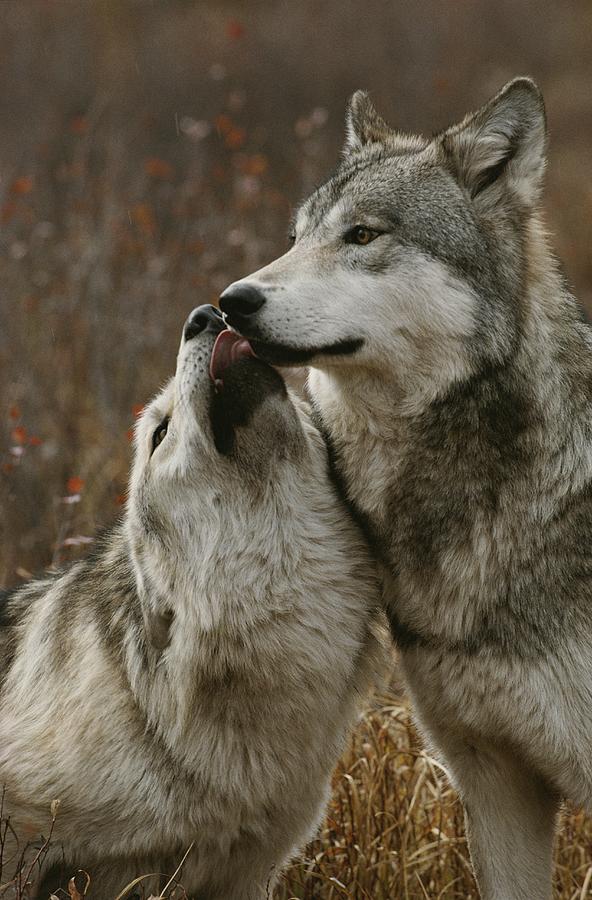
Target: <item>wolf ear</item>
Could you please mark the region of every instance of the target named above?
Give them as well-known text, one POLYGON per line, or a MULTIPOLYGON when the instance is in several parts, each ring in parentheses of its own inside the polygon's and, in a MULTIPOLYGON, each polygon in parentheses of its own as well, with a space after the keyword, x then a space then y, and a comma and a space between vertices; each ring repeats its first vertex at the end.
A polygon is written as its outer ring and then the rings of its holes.
POLYGON ((547 130, 544 104, 541 92, 533 81, 527 78, 519 78, 510 82, 482 108, 445 132, 439 138, 455 175, 474 198, 494 185, 510 187, 527 206, 537 201, 545 163, 547 130))
POLYGON ((346 141, 343 149, 344 155, 360 151, 366 144, 385 141, 388 137, 393 135, 393 131, 376 111, 366 91, 358 90, 351 97, 348 106, 346 117, 346 141))

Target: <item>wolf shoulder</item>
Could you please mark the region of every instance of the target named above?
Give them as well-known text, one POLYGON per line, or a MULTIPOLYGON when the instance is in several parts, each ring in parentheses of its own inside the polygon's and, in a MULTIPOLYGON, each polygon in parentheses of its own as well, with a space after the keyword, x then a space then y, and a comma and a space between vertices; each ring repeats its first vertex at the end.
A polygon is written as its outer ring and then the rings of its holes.
POLYGON ((35 607, 42 599, 49 585, 54 581, 55 577, 36 579, 24 585, 9 589, 0 590, 0 693, 6 676, 14 659, 23 625, 33 613, 35 607))

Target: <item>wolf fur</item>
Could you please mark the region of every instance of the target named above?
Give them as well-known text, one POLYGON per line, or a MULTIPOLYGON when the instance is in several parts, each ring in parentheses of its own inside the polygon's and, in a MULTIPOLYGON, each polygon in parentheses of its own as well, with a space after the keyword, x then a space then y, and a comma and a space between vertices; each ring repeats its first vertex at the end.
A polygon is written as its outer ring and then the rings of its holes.
MULTIPOLYGON (((201 900, 258 900, 268 895, 282 865, 312 835, 324 810, 332 771, 371 668, 367 662, 377 646, 373 631, 379 597, 375 567, 359 529, 346 514, 328 473, 327 451, 305 405, 288 394, 279 374, 258 360, 239 360, 225 372, 223 392, 216 391, 207 372, 215 334, 221 327, 210 328, 181 344, 175 377, 147 407, 137 426, 133 469, 125 518, 101 543, 94 555, 69 570, 28 584, 4 599, 0 626, 0 785, 6 788, 3 815, 23 842, 48 833, 51 801, 60 800, 48 861, 50 870, 38 895, 45 896, 60 884, 57 869, 50 868, 64 858, 68 875, 79 865, 92 875, 90 896, 112 900, 133 878, 150 872, 172 873, 188 848, 193 846, 179 878, 190 896, 201 900), (151 454, 153 435, 168 417, 167 435, 151 454)), ((157 892, 158 884, 143 881, 138 889, 157 892)))
POLYGON ((592 333, 551 256, 538 208, 547 142, 543 99, 534 82, 522 78, 509 83, 479 111, 431 139, 397 133, 379 117, 366 94, 357 92, 351 100, 344 157, 337 172, 302 205, 294 221, 293 248, 279 259, 225 291, 220 307, 263 357, 281 363, 310 363, 309 388, 347 498, 384 562, 386 604, 421 728, 442 755, 464 802, 471 855, 482 896, 488 900, 546 900, 551 897, 551 854, 558 804, 566 796, 592 811, 592 333), (244 288, 260 293, 257 309, 243 305, 244 288))

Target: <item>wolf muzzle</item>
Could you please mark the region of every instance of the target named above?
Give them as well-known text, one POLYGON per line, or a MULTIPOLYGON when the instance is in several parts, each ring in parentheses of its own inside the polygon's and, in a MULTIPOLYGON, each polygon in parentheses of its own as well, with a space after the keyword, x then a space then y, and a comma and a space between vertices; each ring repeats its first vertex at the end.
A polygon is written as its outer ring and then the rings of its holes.
POLYGON ((238 284, 229 286, 220 296, 220 308, 227 317, 232 326, 241 332, 241 327, 246 325, 248 320, 256 314, 266 302, 266 298, 263 292, 254 286, 245 284, 238 284))
POLYGON ((221 312, 212 305, 206 304, 198 307, 192 311, 185 324, 183 331, 183 335, 185 343, 207 330, 217 334, 226 328, 221 312))

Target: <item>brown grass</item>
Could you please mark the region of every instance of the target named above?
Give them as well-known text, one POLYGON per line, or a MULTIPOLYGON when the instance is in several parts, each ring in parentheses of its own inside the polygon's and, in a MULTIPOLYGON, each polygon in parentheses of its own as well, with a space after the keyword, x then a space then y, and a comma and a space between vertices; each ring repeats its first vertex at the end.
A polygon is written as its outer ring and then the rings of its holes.
MULTIPOLYGON (((276 898, 305 900, 351 898, 358 900, 423 900, 433 898, 472 900, 478 896, 469 863, 461 805, 440 764, 424 751, 412 723, 409 706, 398 692, 379 698, 361 719, 335 774, 333 798, 320 838, 308 848, 304 860, 293 865, 286 874, 276 898)), ((555 887, 557 900, 580 900, 592 896, 592 822, 581 813, 569 808, 563 812, 555 862, 555 887)))
MULTIPOLYGON (((333 777, 333 796, 320 835, 307 849, 302 858, 292 863, 283 874, 273 900, 413 900, 477 900, 477 893, 469 862, 461 806, 440 764, 423 749, 412 723, 409 705, 395 687, 389 693, 375 699, 370 708, 362 715, 333 777)), ((555 900, 582 900, 592 897, 592 820, 569 806, 563 812, 555 856, 555 900)), ((21 891, 15 895, 23 900, 30 896, 24 886, 27 880, 36 881, 38 848, 27 847, 19 858, 21 891)), ((185 896, 181 887, 172 887, 163 894, 173 900, 185 896)), ((14 877, 12 872, 4 877, 4 884, 14 877)), ((59 896, 68 897, 66 889, 59 896)))
POLYGON ((439 763, 424 752, 411 723, 408 707, 398 693, 379 699, 361 719, 348 748, 334 775, 334 792, 326 822, 319 838, 308 850, 305 859, 289 868, 277 898, 295 897, 304 900, 320 897, 332 900, 345 897, 384 900, 393 898, 456 897, 477 897, 467 858, 467 852, 462 830, 462 811, 439 763))

